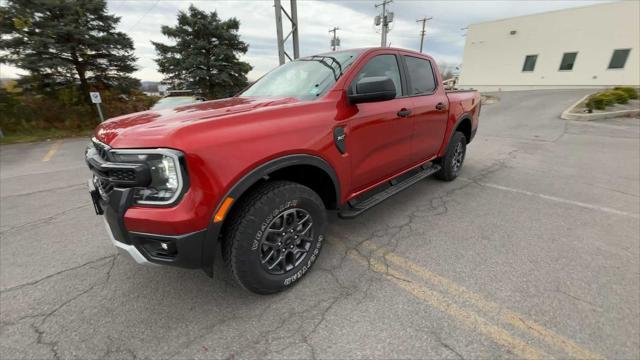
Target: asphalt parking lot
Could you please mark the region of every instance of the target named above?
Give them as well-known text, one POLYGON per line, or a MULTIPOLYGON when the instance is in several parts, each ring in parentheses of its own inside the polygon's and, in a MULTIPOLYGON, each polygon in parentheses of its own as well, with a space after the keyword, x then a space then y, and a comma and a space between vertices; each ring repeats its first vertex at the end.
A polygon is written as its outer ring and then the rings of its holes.
POLYGON ((306 279, 289 291, 273 296, 252 295, 233 285, 218 260, 215 279, 209 279, 203 272, 164 267, 142 267, 115 251, 107 237, 102 220, 94 215, 85 186, 89 173, 82 160, 87 138, 0 147, 0 356, 4 359, 35 358, 128 359, 245 358, 639 358, 640 352, 640 119, 620 119, 586 123, 560 120, 559 113, 587 92, 581 91, 502 92, 498 103, 483 107, 478 135, 470 147, 460 179, 450 183, 427 179, 352 221, 333 218, 322 255, 306 279))

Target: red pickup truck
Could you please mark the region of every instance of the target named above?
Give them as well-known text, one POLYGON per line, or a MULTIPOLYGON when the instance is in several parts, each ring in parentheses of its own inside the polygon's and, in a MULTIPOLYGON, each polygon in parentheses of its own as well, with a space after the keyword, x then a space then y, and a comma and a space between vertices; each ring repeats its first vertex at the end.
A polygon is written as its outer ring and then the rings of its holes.
POLYGON ((257 293, 272 293, 291 287, 313 266, 323 245, 328 209, 337 211, 340 217, 350 219, 431 174, 445 181, 455 180, 463 163, 467 145, 475 136, 481 104, 476 91, 446 92, 443 86, 435 61, 427 55, 395 48, 369 48, 343 51, 301 58, 274 69, 236 97, 126 115, 108 120, 98 127, 85 155, 93 177, 88 183, 96 214, 104 215, 107 230, 114 245, 130 254, 138 263, 163 264, 202 269, 212 277, 214 256, 220 251, 234 278, 242 287, 257 293))

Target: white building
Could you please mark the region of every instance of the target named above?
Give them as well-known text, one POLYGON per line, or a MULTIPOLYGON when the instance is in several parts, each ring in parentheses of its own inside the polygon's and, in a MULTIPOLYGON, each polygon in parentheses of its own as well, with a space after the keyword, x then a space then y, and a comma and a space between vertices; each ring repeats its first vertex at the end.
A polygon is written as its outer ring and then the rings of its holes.
POLYGON ((572 88, 600 88, 619 85, 638 86, 640 82, 640 0, 627 0, 506 19, 470 25, 467 33, 459 84, 459 88, 473 88, 483 91, 497 91, 572 88))

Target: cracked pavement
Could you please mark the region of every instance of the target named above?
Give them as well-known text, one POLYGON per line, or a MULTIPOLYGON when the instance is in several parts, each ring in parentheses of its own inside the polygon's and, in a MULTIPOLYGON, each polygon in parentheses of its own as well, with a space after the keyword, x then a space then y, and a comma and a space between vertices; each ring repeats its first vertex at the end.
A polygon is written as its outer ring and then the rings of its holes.
POLYGON ((140 267, 125 255, 118 256, 105 234, 102 220, 94 215, 84 184, 89 175, 82 158, 86 139, 67 139, 50 161, 42 161, 52 142, 0 146, 0 356, 4 359, 105 359, 410 358, 503 358, 526 357, 583 358, 640 358, 640 120, 622 119, 585 123, 559 120, 559 113, 588 92, 579 90, 500 93, 500 102, 483 107, 478 135, 469 149, 460 178, 450 184, 428 178, 353 220, 339 220, 332 214, 324 250, 311 272, 290 291, 272 296, 257 296, 241 290, 231 282, 218 256, 214 280, 197 271, 165 267, 140 267))

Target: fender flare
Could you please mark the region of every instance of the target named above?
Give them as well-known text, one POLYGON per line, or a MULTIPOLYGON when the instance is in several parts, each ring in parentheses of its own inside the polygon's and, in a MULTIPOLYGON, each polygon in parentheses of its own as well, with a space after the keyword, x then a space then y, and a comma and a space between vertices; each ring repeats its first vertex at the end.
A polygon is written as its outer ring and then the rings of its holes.
POLYGON ((472 118, 470 113, 468 112, 464 112, 464 113, 460 115, 458 119, 456 121, 450 133, 449 133, 446 145, 447 147, 455 131, 458 127, 464 120, 469 120, 472 124, 472 118))
MULTIPOLYGON (((332 180, 336 195, 336 204, 339 204, 340 192, 340 184, 335 171, 329 163, 320 157, 307 154, 294 154, 284 156, 270 160, 256 167, 246 174, 232 186, 226 194, 220 198, 219 202, 214 210, 213 214, 217 213, 222 203, 227 197, 231 197, 236 200, 241 196, 253 185, 273 172, 286 167, 300 165, 308 165, 317 167, 326 172, 332 180)), ((223 221, 217 222, 210 221, 207 231, 206 238, 202 245, 202 267, 206 274, 213 278, 213 260, 222 227, 227 217, 223 221)))
POLYGON ((308 165, 318 167, 327 173, 332 180, 336 194, 336 203, 339 203, 340 191, 340 185, 336 174, 334 170, 328 162, 321 158, 316 156, 305 154, 296 154, 292 155, 288 155, 271 160, 263 164, 258 166, 245 175, 233 185, 217 206, 214 213, 217 212, 223 200, 230 196, 236 200, 250 187, 262 178, 266 177, 273 172, 286 167, 300 165, 308 165))

